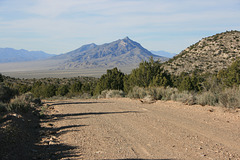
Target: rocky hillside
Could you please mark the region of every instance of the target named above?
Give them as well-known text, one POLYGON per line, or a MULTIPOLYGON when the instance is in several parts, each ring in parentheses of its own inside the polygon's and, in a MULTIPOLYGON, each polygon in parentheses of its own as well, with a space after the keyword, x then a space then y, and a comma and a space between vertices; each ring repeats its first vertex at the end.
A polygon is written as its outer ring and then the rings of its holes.
POLYGON ((226 68, 234 61, 240 56, 240 31, 228 31, 218 34, 205 38, 204 38, 195 44, 182 51, 182 52, 168 61, 164 64, 164 68, 172 73, 176 74, 180 74, 181 72, 185 72, 190 73, 196 70, 203 73, 209 72, 212 73, 219 71, 221 69, 226 68))
POLYGON ((126 37, 126 38, 122 39, 109 43, 108 43, 101 45, 91 44, 82 46, 82 47, 75 50, 62 55, 56 56, 51 59, 61 59, 63 62, 59 65, 58 69, 62 69, 62 70, 66 69, 89 68, 100 68, 113 67, 130 66, 133 68, 137 66, 142 60, 148 60, 151 56, 156 60, 160 59, 161 61, 165 61, 169 59, 167 58, 155 55, 150 52, 146 49, 144 48, 138 43, 126 37))

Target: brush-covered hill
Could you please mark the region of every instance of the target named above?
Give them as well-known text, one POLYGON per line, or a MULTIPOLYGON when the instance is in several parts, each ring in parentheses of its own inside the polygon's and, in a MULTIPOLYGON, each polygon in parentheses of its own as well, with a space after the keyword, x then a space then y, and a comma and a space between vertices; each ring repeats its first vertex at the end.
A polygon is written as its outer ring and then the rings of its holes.
POLYGON ((215 73, 222 69, 227 67, 240 56, 240 31, 228 31, 205 38, 194 44, 184 50, 179 54, 168 61, 164 64, 164 68, 170 72, 176 74, 180 74, 181 72, 185 72, 190 73, 198 69, 198 72, 205 73, 209 72, 210 73, 215 73))
POLYGON ((88 45, 85 45, 79 48, 68 53, 53 57, 52 59, 57 59, 62 60, 62 62, 59 66, 58 69, 64 70, 66 69, 91 68, 106 68, 115 67, 128 66, 132 68, 136 67, 142 60, 148 60, 151 56, 156 60, 166 61, 168 58, 163 57, 152 54, 151 52, 144 48, 138 43, 126 37, 126 38, 115 41, 114 42, 108 43, 101 45, 97 45, 93 43, 88 45))

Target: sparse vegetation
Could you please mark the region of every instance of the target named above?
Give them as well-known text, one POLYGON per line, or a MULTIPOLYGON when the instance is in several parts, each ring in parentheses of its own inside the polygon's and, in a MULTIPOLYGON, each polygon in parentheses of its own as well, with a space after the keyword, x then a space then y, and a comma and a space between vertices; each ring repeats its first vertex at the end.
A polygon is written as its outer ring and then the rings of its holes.
POLYGON ((125 97, 142 99, 149 96, 156 100, 169 100, 180 101, 187 104, 213 105, 221 105, 228 108, 239 108, 240 100, 237 96, 239 95, 239 89, 235 89, 240 85, 240 72, 239 68, 240 60, 235 61, 226 69, 221 70, 215 74, 202 74, 199 70, 189 73, 182 72, 179 76, 170 74, 162 69, 162 65, 157 61, 150 60, 148 63, 147 61, 140 63, 139 67, 135 69, 128 75, 124 75, 121 71, 116 68, 109 70, 99 79, 91 79, 84 81, 80 78, 64 79, 54 79, 26 80, 29 83, 23 83, 23 80, 16 79, 2 76, 3 81, 0 86, 1 90, 0 95, 1 99, 0 111, 24 111, 22 112, 29 110, 33 104, 39 104, 40 100, 35 98, 40 98, 63 99, 76 97, 85 99, 95 97, 102 98, 125 97), (25 93, 30 91, 34 94, 25 93), (15 95, 16 99, 12 99, 15 95))
POLYGON ((131 98, 142 98, 149 96, 156 100, 174 100, 183 102, 189 104, 214 105, 221 105, 230 108, 239 108, 239 99, 234 95, 239 95, 239 90, 235 89, 240 86, 240 60, 238 60, 239 54, 236 50, 232 51, 233 46, 239 46, 236 41, 239 36, 239 31, 230 31, 205 38, 192 45, 178 55, 163 64, 150 58, 149 61, 142 61, 136 69, 133 69, 131 73, 127 75, 116 68, 110 69, 98 79, 87 77, 65 78, 19 79, 7 77, 0 74, 0 93, 1 111, 7 110, 23 110, 32 105, 26 101, 27 92, 31 92, 33 97, 40 98, 46 98, 63 99, 76 97, 79 98, 85 98, 100 97, 104 98, 117 97, 123 97, 126 95, 131 98), (7 109, 5 104, 7 104, 7 109))

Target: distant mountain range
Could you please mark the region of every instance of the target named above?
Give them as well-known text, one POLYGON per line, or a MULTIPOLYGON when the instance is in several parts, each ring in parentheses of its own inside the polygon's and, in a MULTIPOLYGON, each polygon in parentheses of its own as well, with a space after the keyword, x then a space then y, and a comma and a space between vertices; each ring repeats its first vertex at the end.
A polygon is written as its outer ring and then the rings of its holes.
POLYGON ((6 64, 0 64, 0 72, 15 72, 19 71, 48 70, 79 70, 88 72, 88 69, 94 70, 95 69, 100 70, 104 70, 116 67, 126 72, 130 72, 130 71, 138 66, 141 61, 147 61, 151 57, 162 62, 166 62, 169 58, 164 57, 153 54, 138 43, 127 37, 126 38, 117 40, 113 42, 100 45, 97 45, 93 43, 85 45, 79 48, 64 54, 52 56, 43 52, 31 52, 24 50, 4 49, 0 55, 1 62, 22 62, 20 63, 16 63, 10 65, 6 64), (39 60, 41 61, 27 62, 22 61, 30 61, 33 60, 39 60))
POLYGON ((66 69, 89 68, 108 68, 115 67, 128 66, 132 68, 136 67, 142 60, 149 60, 150 57, 152 57, 156 60, 166 61, 168 58, 156 55, 151 53, 151 52, 144 48, 138 43, 126 37, 127 38, 122 39, 109 43, 101 45, 97 45, 93 43, 91 44, 85 45, 77 49, 67 53, 60 55, 52 57, 51 59, 61 60, 62 61, 58 68, 62 70, 66 69))
POLYGON ((162 51, 151 51, 151 53, 152 53, 159 56, 170 58, 174 57, 176 54, 177 53, 172 53, 161 50, 162 51))
POLYGON ((18 50, 11 48, 0 48, 0 63, 18 62, 32 61, 37 60, 41 60, 49 58, 55 56, 55 55, 44 53, 46 52, 40 51, 33 51, 23 50, 25 49, 18 50))

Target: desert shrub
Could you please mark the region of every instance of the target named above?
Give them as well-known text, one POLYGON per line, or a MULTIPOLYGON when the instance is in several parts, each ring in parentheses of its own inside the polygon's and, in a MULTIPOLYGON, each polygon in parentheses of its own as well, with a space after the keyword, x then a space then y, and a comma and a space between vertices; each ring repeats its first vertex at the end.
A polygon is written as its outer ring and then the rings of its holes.
POLYGON ((168 88, 160 87, 152 87, 154 88, 149 88, 148 90, 148 94, 152 96, 152 98, 153 96, 155 100, 170 100, 172 99, 172 95, 173 95, 177 92, 179 91, 175 88, 167 87, 168 88))
POLYGON ((188 91, 186 91, 180 92, 176 90, 171 96, 171 100, 176 101, 177 101, 189 104, 189 105, 191 104, 195 104, 196 100, 196 99, 193 93, 192 93, 188 91))
POLYGON ((167 88, 161 87, 155 87, 145 88, 139 87, 135 87, 129 92, 128 97, 131 98, 139 98, 141 99, 149 95, 154 99, 157 100, 171 100, 171 96, 178 90, 176 88, 172 88, 168 87, 167 88))
POLYGON ((172 88, 168 87, 167 88, 163 88, 162 91, 162 100, 171 100, 172 95, 176 93, 178 90, 176 88, 172 88))
POLYGON ((0 84, 0 102, 9 102, 12 97, 14 96, 14 92, 12 91, 13 90, 3 84, 0 84))
POLYGON ((220 104, 224 106, 224 107, 231 108, 240 108, 240 89, 238 88, 227 88, 229 89, 225 89, 220 95, 219 98, 220 104))
POLYGON ((149 96, 156 100, 161 100, 163 96, 163 89, 165 88, 161 87, 155 87, 157 88, 153 87, 151 88, 149 88, 147 93, 148 95, 146 96, 149 96))
POLYGON ((29 111, 30 108, 40 104, 42 102, 38 99, 35 99, 32 93, 27 93, 25 94, 24 94, 20 96, 18 96, 11 100, 9 105, 8 106, 8 111, 22 112, 26 112, 29 111))
POLYGON ((197 95, 197 104, 204 105, 202 106, 209 105, 214 106, 218 104, 218 95, 213 93, 214 92, 209 91, 205 91, 207 92, 204 92, 200 94, 197 95))
POLYGON ((106 95, 106 98, 118 98, 125 97, 125 93, 121 90, 109 90, 106 95))
POLYGON ((91 99, 92 98, 91 94, 87 93, 83 93, 80 97, 82 99, 91 99))
POLYGON ((136 87, 138 86, 135 87, 131 90, 129 92, 127 96, 127 97, 132 98, 140 99, 139 98, 141 99, 147 96, 148 95, 148 91, 145 89, 141 87, 136 87))
POLYGON ((7 110, 7 104, 0 102, 0 112, 6 112, 7 110))
POLYGON ((125 93, 121 90, 105 90, 100 93, 102 94, 97 97, 99 98, 118 98, 125 97, 125 93))
POLYGON ((99 96, 98 94, 98 98, 106 98, 106 93, 107 95, 108 90, 103 90, 99 96))

